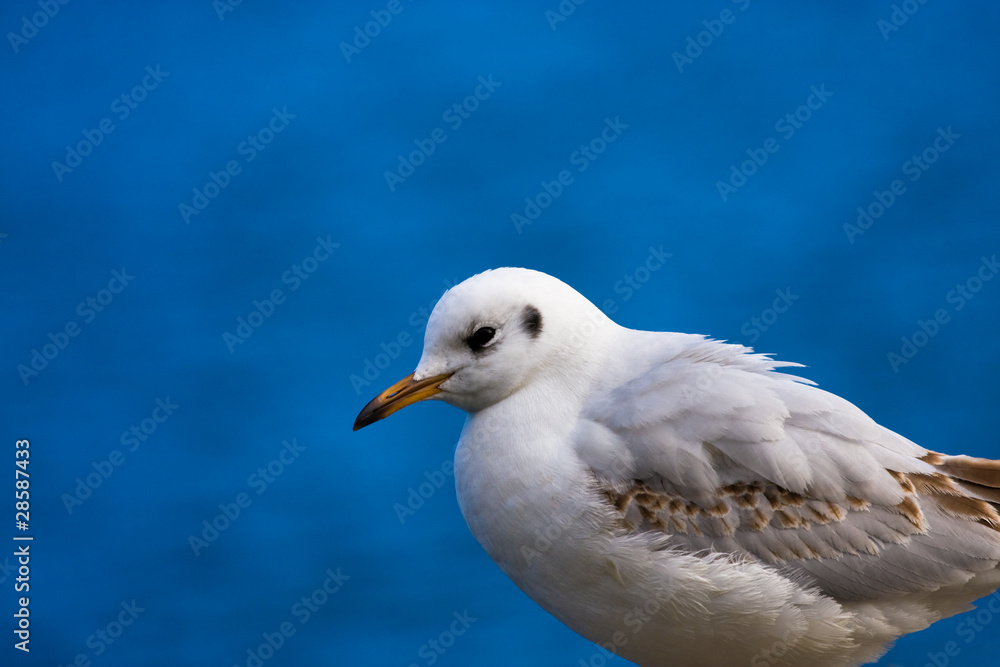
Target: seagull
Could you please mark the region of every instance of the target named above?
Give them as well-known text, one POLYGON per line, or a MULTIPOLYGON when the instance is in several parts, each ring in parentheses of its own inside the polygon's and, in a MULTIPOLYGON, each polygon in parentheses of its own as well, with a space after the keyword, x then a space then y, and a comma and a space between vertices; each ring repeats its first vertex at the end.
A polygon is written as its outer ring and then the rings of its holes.
POLYGON ((699 335, 632 330, 619 326, 573 288, 546 273, 520 268, 497 268, 473 276, 444 293, 428 318, 422 355, 414 372, 373 399, 356 418, 355 431, 423 399, 441 400, 469 413, 455 452, 456 491, 463 517, 481 546, 519 588, 568 627, 607 651, 644 667, 847 666, 876 661, 896 638, 971 608, 972 602, 1000 588, 1000 461, 948 455, 926 449, 880 425, 851 403, 781 369, 802 366, 699 335))

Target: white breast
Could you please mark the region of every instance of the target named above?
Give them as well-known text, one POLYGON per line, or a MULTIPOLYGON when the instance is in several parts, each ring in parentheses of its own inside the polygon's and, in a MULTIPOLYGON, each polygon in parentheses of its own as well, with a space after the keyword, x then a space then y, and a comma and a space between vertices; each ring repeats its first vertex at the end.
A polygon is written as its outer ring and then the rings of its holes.
POLYGON ((738 564, 722 556, 698 557, 669 550, 667 538, 651 534, 626 536, 614 524, 615 519, 589 485, 589 471, 557 441, 562 436, 541 425, 562 420, 511 419, 507 411, 530 412, 538 402, 526 395, 523 402, 512 399, 469 418, 456 453, 455 469, 459 504, 473 534, 491 557, 524 592, 577 633, 643 666, 746 664, 789 632, 811 634, 816 641, 785 652, 800 664, 852 664, 842 660, 822 662, 834 646, 842 657, 851 645, 852 616, 828 598, 806 590, 752 561, 738 564))

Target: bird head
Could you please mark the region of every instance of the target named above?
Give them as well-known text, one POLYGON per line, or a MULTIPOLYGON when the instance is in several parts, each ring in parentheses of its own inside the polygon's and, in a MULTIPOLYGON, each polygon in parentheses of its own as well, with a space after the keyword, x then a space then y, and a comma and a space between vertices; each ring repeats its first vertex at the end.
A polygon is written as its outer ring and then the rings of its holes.
POLYGON ((477 412, 509 397, 537 376, 550 371, 564 373, 573 367, 572 360, 582 358, 580 348, 593 346, 594 333, 610 322, 603 313, 568 285, 547 274, 523 268, 499 268, 475 275, 447 291, 435 306, 428 320, 422 355, 415 371, 381 393, 362 410, 353 427, 357 430, 386 417, 404 407, 425 399, 441 400, 471 413, 477 412))

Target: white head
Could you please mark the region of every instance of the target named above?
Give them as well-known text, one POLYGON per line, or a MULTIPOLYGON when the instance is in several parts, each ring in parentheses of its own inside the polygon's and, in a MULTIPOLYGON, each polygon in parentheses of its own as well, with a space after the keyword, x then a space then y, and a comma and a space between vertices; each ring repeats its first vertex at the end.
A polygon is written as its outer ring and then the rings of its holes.
POLYGON ((431 313, 426 330, 423 352, 415 372, 378 396, 363 410, 355 424, 355 430, 374 422, 411 403, 428 398, 442 400, 469 412, 476 412, 507 398, 543 372, 566 373, 575 361, 585 357, 579 353, 581 346, 594 344, 595 333, 611 321, 595 306, 566 284, 544 273, 522 268, 499 268, 478 274, 457 285, 444 294, 431 313))

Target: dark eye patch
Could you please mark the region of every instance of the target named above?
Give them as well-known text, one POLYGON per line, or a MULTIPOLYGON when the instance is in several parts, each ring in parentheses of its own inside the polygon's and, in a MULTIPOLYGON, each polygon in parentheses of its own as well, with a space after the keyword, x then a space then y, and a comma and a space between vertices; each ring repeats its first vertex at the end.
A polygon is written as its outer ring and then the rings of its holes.
POLYGON ((531 305, 526 305, 522 312, 522 320, 524 328, 532 338, 537 338, 542 329, 542 317, 540 311, 535 307, 531 305))
POLYGON ((493 341, 496 332, 493 327, 484 326, 479 328, 470 336, 465 340, 472 351, 481 351, 493 341))

